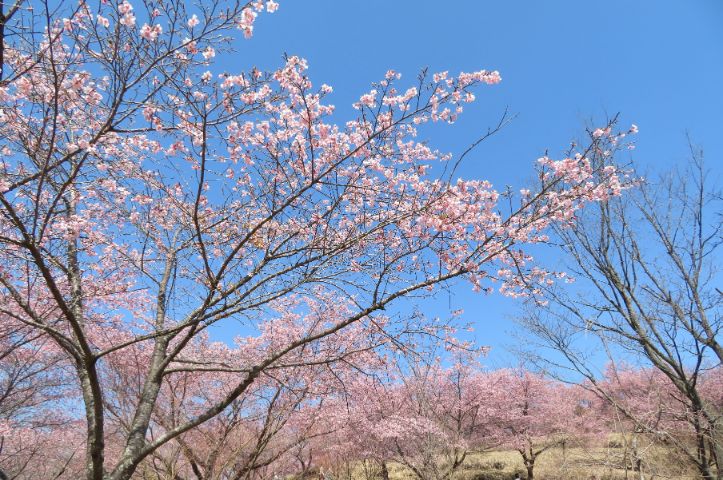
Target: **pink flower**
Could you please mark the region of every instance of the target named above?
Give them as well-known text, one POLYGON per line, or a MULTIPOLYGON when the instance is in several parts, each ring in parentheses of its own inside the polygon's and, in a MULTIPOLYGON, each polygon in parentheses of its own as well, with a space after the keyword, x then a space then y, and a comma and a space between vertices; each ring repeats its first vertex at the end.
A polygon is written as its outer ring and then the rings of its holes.
POLYGON ((253 31, 253 24, 258 14, 248 7, 242 11, 242 17, 237 25, 239 29, 243 31, 245 38, 251 38, 253 31))
POLYGON ((376 103, 375 104, 377 94, 377 90, 371 90, 370 92, 361 96, 357 105, 361 106, 374 107, 376 103))
POLYGON ((611 127, 606 127, 605 129, 599 128, 595 129, 591 135, 595 138, 601 138, 599 137, 610 135, 611 131, 611 127))
POLYGON ((386 72, 385 77, 388 80, 400 79, 401 78, 401 74, 400 74, 395 71, 390 69, 386 72))
POLYGON ((124 15, 129 13, 133 10, 133 6, 126 0, 124 0, 120 5, 119 3, 118 9, 119 13, 124 14, 124 15))
POLYGON ((273 13, 278 10, 279 6, 279 4, 273 0, 269 0, 266 5, 267 12, 269 13, 273 13))
POLYGON ((160 24, 157 24, 152 27, 145 23, 140 30, 140 34, 145 40, 150 41, 154 41, 157 39, 158 35, 162 33, 162 28, 160 24))
POLYGON ((143 110, 143 115, 146 121, 152 121, 152 120, 154 116, 158 109, 151 105, 147 105, 143 110))
POLYGON ((99 24, 106 28, 108 28, 110 23, 108 19, 100 15, 97 15, 97 19, 98 23, 99 24))
POLYGON ((119 20, 119 23, 127 27, 132 27, 134 26, 136 22, 136 18, 134 14, 130 12, 127 12, 129 13, 125 13, 119 20))
POLYGON ((193 28, 199 24, 200 22, 196 14, 193 14, 191 18, 188 20, 187 24, 189 28, 193 28))
POLYGON ((202 54, 205 59, 208 60, 211 58, 215 57, 215 51, 212 47, 208 46, 204 51, 203 54, 202 54))

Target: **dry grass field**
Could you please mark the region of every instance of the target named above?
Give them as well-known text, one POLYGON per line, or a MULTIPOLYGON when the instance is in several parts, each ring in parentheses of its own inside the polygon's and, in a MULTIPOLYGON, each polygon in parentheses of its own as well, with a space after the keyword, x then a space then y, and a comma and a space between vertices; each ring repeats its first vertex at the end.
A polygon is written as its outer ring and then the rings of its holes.
MULTIPOLYGON (((559 448, 550 450, 540 455, 535 463, 535 480, 665 480, 694 480, 699 478, 695 469, 668 449, 656 446, 649 446, 639 452, 643 460, 641 472, 634 471, 629 460, 627 472, 624 466, 624 450, 619 443, 612 442, 609 448, 559 448)), ((510 449, 470 454, 464 463, 454 475, 452 480, 513 480, 518 473, 525 480, 526 472, 519 453, 510 449)), ((394 464, 389 467, 391 480, 414 480, 413 474, 402 465, 394 464)), ((365 477, 359 470, 356 476, 365 477)))
MULTIPOLYGON (((639 473, 630 469, 626 472, 622 463, 622 449, 612 448, 589 449, 573 448, 564 452, 560 449, 551 450, 540 455, 535 465, 535 480, 631 480, 640 478, 639 473)), ((466 460, 460 471, 455 476, 455 480, 512 480, 517 472, 525 479, 525 469, 519 453, 512 451, 493 451, 480 454, 475 454, 466 460)), ((647 460, 643 466, 642 473, 645 480, 660 479, 692 480, 698 478, 695 470, 666 451, 647 451, 647 460)))

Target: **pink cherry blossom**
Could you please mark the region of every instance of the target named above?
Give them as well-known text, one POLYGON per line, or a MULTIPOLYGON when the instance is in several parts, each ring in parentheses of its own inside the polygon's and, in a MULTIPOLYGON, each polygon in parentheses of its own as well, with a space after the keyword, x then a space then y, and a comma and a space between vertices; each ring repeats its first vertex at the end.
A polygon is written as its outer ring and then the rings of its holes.
POLYGON ((149 24, 144 24, 140 30, 140 36, 146 40, 151 41, 155 41, 162 32, 162 28, 160 24, 157 24, 153 26, 147 25, 149 24))
POLYGON ((120 14, 125 15, 129 13, 133 10, 133 6, 126 0, 125 0, 118 5, 118 10, 120 14))

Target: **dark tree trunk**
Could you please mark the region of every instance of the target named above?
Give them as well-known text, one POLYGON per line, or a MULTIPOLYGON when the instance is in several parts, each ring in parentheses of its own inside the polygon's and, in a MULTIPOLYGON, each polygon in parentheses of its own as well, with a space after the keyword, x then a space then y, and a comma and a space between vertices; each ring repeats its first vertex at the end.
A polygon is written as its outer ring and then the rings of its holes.
POLYGON ((389 480, 389 471, 387 466, 386 461, 382 461, 381 464, 381 479, 384 480, 389 480))

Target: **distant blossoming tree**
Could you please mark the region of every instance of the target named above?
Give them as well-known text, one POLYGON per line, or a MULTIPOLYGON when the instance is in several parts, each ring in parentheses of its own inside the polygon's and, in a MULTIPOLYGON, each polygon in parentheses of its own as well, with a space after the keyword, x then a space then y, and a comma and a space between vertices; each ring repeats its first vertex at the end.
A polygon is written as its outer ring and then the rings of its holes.
POLYGON ((502 448, 519 452, 529 480, 534 478, 535 466, 540 455, 554 448, 565 448, 610 432, 599 418, 608 418, 584 389, 563 383, 523 369, 484 370, 468 360, 443 369, 438 363, 413 363, 391 382, 383 383, 362 379, 348 388, 348 399, 332 400, 326 406, 324 420, 332 434, 324 438, 320 450, 341 449, 354 461, 372 461, 378 465, 376 472, 383 478, 388 478, 387 464, 392 462, 405 468, 418 480, 446 480, 453 477, 471 454, 502 448))
POLYGON ((491 414, 503 409, 495 403, 501 400, 506 386, 500 377, 477 370, 472 362, 465 361, 444 369, 436 362, 429 364, 419 362, 407 367, 395 381, 383 384, 366 379, 356 383, 349 393, 349 400, 330 410, 328 417, 336 420, 337 428, 329 443, 342 445, 356 459, 372 460, 377 463, 382 478, 388 479, 388 463, 394 462, 405 467, 417 480, 448 480, 459 470, 472 452, 481 452, 502 443, 495 417, 491 414))
MULTIPOLYGON (((144 464, 206 429, 219 428, 235 408, 289 368, 301 389, 316 377, 303 367, 345 364, 357 368, 381 361, 378 348, 406 342, 404 333, 434 328, 383 313, 397 298, 427 292, 456 277, 466 277, 477 290, 496 280, 506 294, 524 295, 549 278, 519 246, 546 240, 544 230, 553 223, 567 224, 584 204, 619 193, 622 179, 614 169, 594 170, 584 150, 560 161, 539 159, 539 184, 506 201, 484 180, 451 180, 455 163, 416 138, 418 125, 434 122, 451 123, 474 97, 473 88, 500 82, 497 71, 425 75, 405 88, 392 70, 355 104, 358 114, 346 122, 333 123, 334 107, 326 102, 332 87, 311 85, 303 58, 289 57, 277 71, 214 71, 213 59, 225 51, 234 28, 250 37, 259 14, 277 10, 275 1, 131 2, 18 1, 0 3, 0 309, 1 321, 29 339, 28 349, 53 350, 53 365, 70 375, 82 424, 82 474, 58 473, 57 477, 127 480, 144 464), (235 329, 236 339, 229 345, 206 344, 205 331, 219 325, 235 329), (191 395, 172 390, 190 378, 198 394, 191 395)), ((3 455, 15 451, 22 418, 2 419, 3 455)), ((53 435, 52 424, 41 431, 53 435)))
POLYGON ((561 447, 594 432, 597 414, 585 400, 584 390, 566 385, 532 372, 524 370, 500 370, 489 374, 497 377, 497 383, 505 386, 502 395, 499 389, 495 391, 497 397, 492 402, 488 421, 494 424, 504 445, 519 452, 527 472, 527 479, 532 480, 534 476, 534 468, 539 456, 554 447, 561 447))

